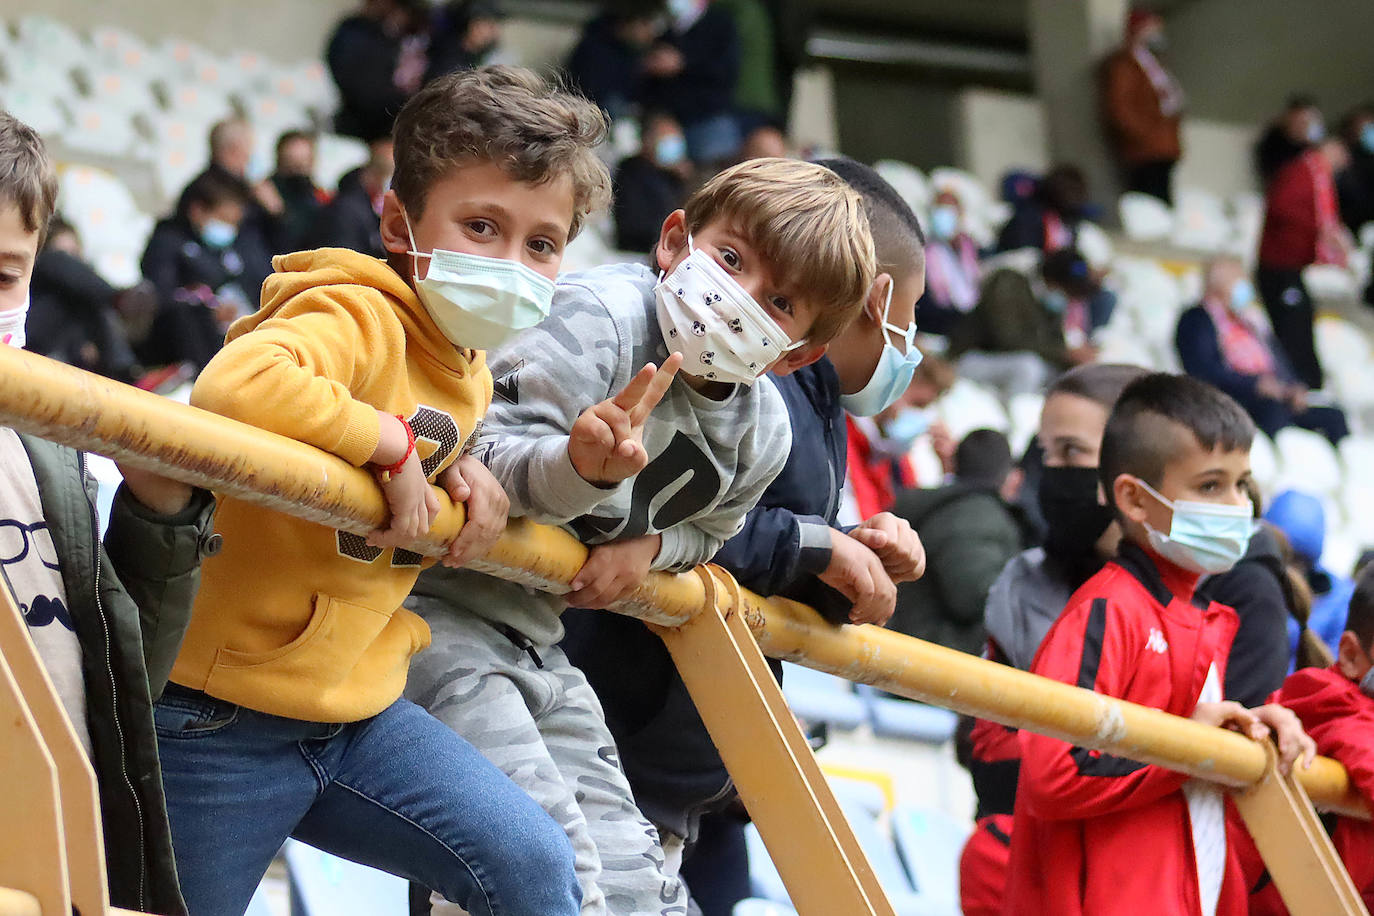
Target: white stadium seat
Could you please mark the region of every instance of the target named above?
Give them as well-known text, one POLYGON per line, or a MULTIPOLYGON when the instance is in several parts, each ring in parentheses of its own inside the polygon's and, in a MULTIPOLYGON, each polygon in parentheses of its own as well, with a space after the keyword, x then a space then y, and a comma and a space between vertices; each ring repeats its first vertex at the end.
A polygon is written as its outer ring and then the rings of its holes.
POLYGON ((1359 293, 1354 275, 1350 270, 1335 265, 1315 264, 1303 269, 1303 281, 1312 297, 1318 305, 1326 301, 1345 302, 1358 298, 1359 293))
POLYGON ((913 165, 896 160, 878 160, 873 166, 880 176, 890 183, 907 204, 918 213, 925 213, 928 209, 933 196, 931 185, 925 175, 913 165))
POLYGON ((27 124, 44 136, 58 136, 64 133, 70 123, 70 114, 66 102, 51 91, 28 85, 0 85, 0 104, 15 117, 27 124))
POLYGON ((1045 398, 1042 394, 1030 393, 1023 393, 1013 396, 1007 406, 1010 423, 1009 441, 1012 447, 1013 454, 1018 455, 1023 452, 1037 433, 1045 398))
POLYGON ((1079 225, 1077 240, 1077 249, 1093 270, 1105 271, 1110 268, 1115 258, 1114 247, 1107 233, 1095 223, 1086 220, 1079 225))
POLYGON ((146 149, 140 142, 130 113, 112 109, 98 101, 82 100, 71 104, 71 124, 63 135, 64 143, 78 151, 113 157, 146 155, 146 149))
POLYGON ((132 114, 158 111, 160 105, 149 82, 120 67, 78 68, 75 72, 77 82, 81 85, 87 99, 100 104, 113 112, 120 111, 132 114))
POLYGON ((69 68, 83 62, 89 54, 89 45, 70 27, 54 19, 38 14, 22 16, 18 21, 16 31, 16 46, 33 52, 35 56, 43 58, 69 68))
POLYGON ((994 391, 968 379, 961 378, 942 396, 935 406, 941 418, 957 441, 972 431, 983 427, 1006 433, 1010 428, 1010 423, 1003 405, 994 391))
POLYGON ((203 123, 210 123, 235 114, 235 108, 228 94, 221 90, 189 82, 164 80, 159 84, 164 104, 168 112, 203 123))
POLYGON ((1178 189, 1175 195, 1172 241, 1180 247, 1215 252, 1222 250, 1231 237, 1233 230, 1227 215, 1224 203, 1220 196, 1207 189, 1178 189))
POLYGON ((369 157, 369 151, 366 144, 357 139, 326 133, 318 136, 316 157, 315 180, 320 187, 331 191, 337 188, 339 179, 348 172, 365 163, 369 157))
POLYGON ((208 159, 203 145, 199 147, 172 143, 154 145, 152 163, 158 192, 164 200, 173 200, 193 177, 205 168, 208 159))
POLYGON ((127 30, 111 25, 101 25, 93 28, 89 34, 89 42, 96 52, 97 60, 107 66, 118 67, 133 71, 142 72, 148 68, 152 61, 151 51, 147 43, 127 30))
POLYGON ((1341 466, 1336 451, 1327 439, 1318 433, 1289 426, 1279 431, 1274 440, 1280 460, 1280 477, 1278 489, 1292 488, 1328 497, 1338 493, 1342 482, 1341 466))
POLYGON ((1123 230, 1129 238, 1139 241, 1155 241, 1167 238, 1173 230, 1174 222, 1173 215, 1168 206, 1155 197, 1137 192, 1128 192, 1121 195, 1118 205, 1118 211, 1123 230))
POLYGON ((1280 475, 1279 458, 1273 441, 1263 432, 1257 432, 1253 442, 1250 457, 1252 475, 1263 494, 1270 495, 1276 492, 1275 487, 1280 475))

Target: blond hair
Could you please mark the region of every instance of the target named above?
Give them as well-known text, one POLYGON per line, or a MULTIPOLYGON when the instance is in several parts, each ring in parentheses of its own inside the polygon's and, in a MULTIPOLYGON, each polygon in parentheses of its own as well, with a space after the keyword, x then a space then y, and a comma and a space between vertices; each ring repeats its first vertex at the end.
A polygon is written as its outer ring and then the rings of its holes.
POLYGON ((593 150, 607 137, 608 123, 602 111, 592 103, 555 86, 532 71, 518 67, 492 66, 448 74, 431 81, 406 103, 397 118, 393 131, 395 168, 391 185, 413 220, 422 216, 428 190, 454 167, 478 161, 491 161, 512 179, 538 185, 568 174, 575 202, 569 237, 575 237, 588 215, 609 205, 611 177, 593 150))
POLYGON ((25 231, 38 233, 40 248, 44 241, 55 209, 58 193, 58 183, 53 165, 47 154, 43 140, 36 131, 4 110, 0 110, 0 202, 17 207, 25 231))
POLYGON ((685 207, 687 230, 694 232, 711 223, 724 220, 732 230, 740 233, 767 263, 776 278, 815 310, 815 319, 805 339, 814 344, 826 343, 840 333, 859 314, 877 272, 874 245, 862 196, 835 173, 819 165, 787 159, 767 158, 747 161, 717 174, 690 198, 685 207))

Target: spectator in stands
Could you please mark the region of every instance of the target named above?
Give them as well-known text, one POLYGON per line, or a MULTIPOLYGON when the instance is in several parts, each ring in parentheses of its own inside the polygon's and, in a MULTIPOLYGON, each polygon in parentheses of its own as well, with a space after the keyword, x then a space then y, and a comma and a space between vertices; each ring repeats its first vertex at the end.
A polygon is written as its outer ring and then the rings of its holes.
POLYGON ((1089 218, 1094 209, 1090 203, 1086 178, 1076 165, 1062 164, 1054 167, 1037 183, 1034 195, 1013 204, 1013 215, 1000 232, 996 247, 999 252, 1025 248, 1037 248, 1046 253, 1076 247, 1078 227, 1082 221, 1089 218))
POLYGON ((1223 390, 1237 400, 1266 434, 1273 437, 1280 429, 1292 425, 1321 432, 1335 444, 1349 432, 1344 414, 1336 407, 1311 405, 1309 388, 1299 380, 1271 332, 1240 259, 1226 255, 1211 262, 1206 269, 1203 301, 1180 315, 1176 336, 1176 346, 1184 371, 1223 390))
POLYGON ((1275 173, 1266 190, 1266 213, 1258 254, 1257 280, 1260 294, 1275 333, 1299 381, 1313 390, 1323 388, 1324 380, 1313 337, 1314 306, 1302 276, 1303 269, 1314 264, 1347 265, 1353 244, 1340 222, 1334 178, 1348 163, 1348 154, 1340 140, 1327 140, 1292 159, 1275 173))
POLYGON ((256 288, 251 298, 246 288, 245 265, 234 244, 247 207, 242 183, 212 171, 193 180, 183 195, 185 215, 164 219, 154 227, 141 261, 142 275, 155 286, 160 301, 150 335, 138 351, 145 366, 187 363, 198 373, 219 350, 230 322, 256 308, 256 288))
POLYGON ((1026 547, 1027 532, 1014 505, 1023 472, 1014 466, 1007 438, 996 430, 982 429, 970 432, 957 447, 953 482, 937 488, 907 490, 898 494, 893 513, 907 521, 916 532, 926 550, 926 573, 921 579, 898 586, 896 610, 887 626, 899 632, 975 655, 982 651, 988 638, 983 616, 989 589, 1009 561, 1026 547))
POLYGON ((1353 235, 1357 236, 1364 225, 1374 219, 1374 105, 1362 105, 1347 113, 1341 120, 1340 135, 1346 147, 1350 162, 1347 168, 1336 177, 1338 197, 1342 220, 1353 235))
POLYGON ((738 37, 740 61, 738 80, 732 100, 741 135, 747 137, 755 128, 766 125, 775 128, 784 121, 777 89, 775 55, 776 42, 771 17, 762 0, 714 0, 715 4, 731 16, 738 37))
POLYGON ((323 206, 328 202, 328 195, 315 185, 313 178, 316 158, 316 144, 314 135, 304 131, 292 130, 281 134, 276 145, 276 166, 270 179, 282 203, 282 211, 276 223, 275 253, 292 252, 303 248, 323 206))
POLYGON ((787 0, 763 0, 771 18, 775 45, 774 53, 775 75, 782 129, 787 130, 794 89, 795 71, 811 59, 807 48, 817 4, 787 0))
POLYGON ((469 69, 490 63, 500 44, 502 25, 506 12, 500 0, 450 0, 435 14, 430 33, 427 53, 428 66, 425 76, 425 82, 455 70, 469 69))
POLYGON ((1281 530, 1261 520, 1260 491, 1252 479, 1247 488, 1255 511, 1256 524, 1247 552, 1230 571, 1201 580, 1198 596, 1236 610, 1240 623, 1228 659, 1224 690, 1226 698, 1248 706, 1261 705, 1281 685, 1286 674, 1291 670, 1289 638, 1290 626, 1296 633, 1306 628, 1311 611, 1311 588, 1290 566, 1291 548, 1281 530))
POLYGON ((617 249, 647 254, 658 242, 664 220, 686 200, 693 167, 687 156, 687 145, 680 126, 672 115, 665 111, 649 111, 641 118, 641 152, 622 161, 615 172, 614 213, 617 249))
POLYGON ((389 189, 394 169, 393 144, 390 138, 380 138, 369 143, 369 159, 365 164, 344 175, 340 180, 336 195, 320 212, 309 236, 307 247, 332 247, 347 248, 377 257, 385 257, 379 222, 385 193, 389 189))
POLYGON ((917 309, 917 324, 923 333, 949 335, 977 304, 981 279, 980 256, 978 245, 962 227, 962 205, 957 193, 945 188, 937 193, 930 213, 928 242, 926 247, 927 277, 926 291, 917 309))
MULTIPOLYGON (((1193 601, 1200 573, 1224 573, 1244 555, 1253 522, 1245 487, 1255 427, 1238 404, 1216 389, 1188 376, 1160 374, 1133 381, 1118 399, 1103 434, 1099 479, 1123 533, 1116 557, 1076 592, 1040 644, 1030 672, 1214 726, 1232 725, 1257 742, 1275 736, 1280 772, 1311 764, 1316 749, 1291 712, 1273 704, 1251 709, 1224 700, 1222 684, 1237 623, 1234 611, 1214 603, 1203 606, 1193 601)), ((1238 855, 1225 841, 1225 800, 1220 786, 1188 782, 1183 774, 1074 747, 1060 739, 1023 732, 1007 898, 1025 913, 1108 913, 1129 900, 1131 911, 1169 916, 1244 912, 1248 889, 1240 879, 1238 855), (1136 868, 1142 848, 1148 848, 1150 868, 1136 868)))
POLYGON ((788 158, 792 155, 786 137, 779 128, 770 124, 759 124, 746 133, 740 149, 740 160, 763 158, 788 158))
POLYGON ((244 203, 244 211, 232 246, 241 264, 242 286, 253 303, 257 302, 262 282, 272 270, 271 257, 276 246, 277 220, 283 212, 283 203, 274 185, 264 178, 255 182, 249 180, 249 166, 253 159, 254 139, 253 127, 246 120, 235 117, 218 122, 211 129, 209 135, 210 164, 182 193, 177 204, 176 215, 184 220, 188 217, 189 189, 201 176, 212 175, 221 183, 238 184, 244 203))
MULTIPOLYGON (((1121 534, 1102 498, 1097 473, 1102 435, 1111 408, 1126 385, 1147 373, 1143 368, 1096 363, 1070 370, 1052 383, 1042 409, 1037 439, 1045 458, 1036 498, 1047 528, 1044 546, 1025 550, 1007 563, 989 590, 984 619, 989 636, 984 656, 1027 671, 1043 638, 1074 592, 1114 555, 1121 534)), ((976 827, 960 859, 960 890, 963 916, 1001 916, 1006 890, 1012 817, 1021 756, 1017 730, 990 721, 965 719, 961 724, 960 761, 969 768, 977 798, 976 827)))
POLYGON ((135 382, 142 377, 143 371, 134 354, 117 305, 121 293, 102 278, 83 257, 75 229, 56 215, 50 223, 46 242, 33 265, 30 290, 31 302, 27 322, 27 349, 126 383, 135 382))
MULTIPOLYGON (((1321 562, 1325 544, 1326 526, 1325 510, 1319 497, 1291 489, 1276 495, 1265 515, 1265 520, 1280 530, 1291 544, 1297 563, 1312 593, 1312 607, 1306 624, 1333 653, 1338 651, 1344 613, 1353 589, 1353 583, 1346 575, 1327 569, 1321 562)), ((1290 620, 1288 628, 1290 658, 1297 658, 1300 628, 1296 621, 1290 620)))
MULTIPOLYGON (((1329 667, 1303 669, 1289 676, 1273 700, 1292 710, 1316 743, 1317 751, 1344 765, 1356 794, 1369 806, 1374 806, 1374 682, 1374 588, 1374 572, 1366 570, 1359 578, 1348 605, 1336 659, 1329 667)), ((1374 825, 1357 817, 1322 818, 1335 847, 1367 909, 1374 906, 1374 825)), ((1247 885, 1257 889, 1248 909, 1253 916, 1287 916, 1288 912, 1271 881, 1265 879, 1265 865, 1244 831, 1232 834, 1241 846, 1247 885)))
MULTIPOLYGON (((162 690, 197 589, 201 556, 211 551, 213 495, 135 468, 121 468, 124 481, 115 495, 103 546, 84 458, 69 448, 0 425, 0 514, 6 534, 0 575, 23 612, 28 636, 94 771, 109 900, 116 907, 168 914, 186 912, 178 887, 159 767, 152 701, 162 690)), ((0 345, 23 347, 32 269, 59 195, 57 177, 38 133, 0 109, 0 244, 5 272, 0 277, 0 345)), ((10 785, 12 793, 30 793, 32 786, 10 785)))
POLYGON ((1172 204, 1171 174, 1181 156, 1180 123, 1185 100, 1181 86, 1158 58, 1167 46, 1162 17, 1156 12, 1137 9, 1129 12, 1124 45, 1105 61, 1101 74, 1102 105, 1107 128, 1114 142, 1117 158, 1125 176, 1124 189, 1148 194, 1172 204))
POLYGON ((1326 139, 1325 121, 1314 98, 1300 93, 1289 98, 1282 113, 1262 134, 1255 147, 1255 165, 1262 187, 1266 187, 1283 166, 1326 139))
POLYGON ((1105 297, 1093 271, 1076 251, 1067 248, 1048 255, 1042 262, 1038 284, 1011 268, 998 269, 984 282, 978 305, 957 328, 950 341, 950 353, 958 358, 958 374, 997 389, 1005 401, 1018 394, 1040 391, 1049 377, 1068 367, 1095 361, 1097 350, 1093 336, 1109 317, 1115 298, 1105 297))
POLYGON ((736 156, 743 139, 732 109, 741 63, 739 38, 731 15, 711 0, 670 0, 668 7, 670 21, 667 33, 644 57, 645 105, 671 111, 683 126, 690 158, 699 165, 712 166, 736 156))
POLYGON ((428 4, 423 0, 364 0, 359 11, 341 21, 330 38, 326 52, 327 64, 339 91, 340 107, 334 118, 335 131, 367 142, 390 135, 393 121, 406 99, 418 89, 428 66, 426 52, 428 21, 428 4))
POLYGON ((658 35, 663 11, 661 2, 645 2, 641 0, 605 0, 602 13, 587 23, 567 62, 569 83, 601 107, 614 121, 628 117, 637 112, 643 93, 643 59, 658 35))

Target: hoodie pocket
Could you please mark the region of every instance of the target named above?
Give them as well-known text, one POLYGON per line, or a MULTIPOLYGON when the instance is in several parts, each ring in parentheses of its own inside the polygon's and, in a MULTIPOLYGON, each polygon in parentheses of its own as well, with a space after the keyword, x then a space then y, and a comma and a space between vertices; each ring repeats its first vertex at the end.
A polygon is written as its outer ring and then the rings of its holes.
POLYGON ((249 653, 227 648, 219 650, 207 681, 206 692, 233 695, 250 686, 259 690, 304 689, 327 690, 344 682, 388 623, 390 614, 323 594, 316 594, 313 599, 313 612, 305 629, 292 641, 278 648, 258 653, 249 653))

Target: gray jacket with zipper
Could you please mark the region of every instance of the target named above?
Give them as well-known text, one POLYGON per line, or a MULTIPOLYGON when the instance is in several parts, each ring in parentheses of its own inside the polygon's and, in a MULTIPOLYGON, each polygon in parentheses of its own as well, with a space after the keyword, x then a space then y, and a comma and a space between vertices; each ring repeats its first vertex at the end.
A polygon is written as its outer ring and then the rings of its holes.
POLYGON ((181 916, 187 912, 178 888, 157 752, 151 704, 162 691, 187 624, 198 582, 201 557, 216 551, 219 541, 211 532, 214 499, 198 489, 189 506, 175 517, 158 516, 138 503, 124 486, 117 492, 103 547, 98 538, 94 482, 86 472, 84 455, 35 437, 21 435, 38 487, 44 513, 55 546, 70 611, 82 649, 87 709, 101 809, 111 902, 114 906, 170 916, 181 916))

